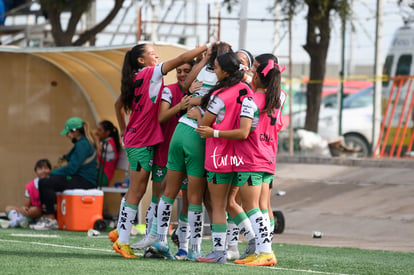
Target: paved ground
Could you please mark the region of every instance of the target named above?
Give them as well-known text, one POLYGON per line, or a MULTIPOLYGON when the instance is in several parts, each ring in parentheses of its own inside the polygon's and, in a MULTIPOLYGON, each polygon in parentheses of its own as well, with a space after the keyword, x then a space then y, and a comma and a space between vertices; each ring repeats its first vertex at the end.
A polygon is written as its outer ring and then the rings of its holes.
POLYGON ((302 157, 296 158, 280 157, 277 169, 277 184, 274 188, 271 201, 273 208, 280 210, 284 213, 286 221, 285 233, 276 236, 276 242, 287 243, 342 247, 353 247, 358 248, 410 252, 414 252, 414 160, 398 161, 363 161, 319 159, 302 157), (317 239, 312 238, 312 231, 322 231, 322 239, 317 239), (287 191, 285 196, 276 196, 277 190, 287 191))

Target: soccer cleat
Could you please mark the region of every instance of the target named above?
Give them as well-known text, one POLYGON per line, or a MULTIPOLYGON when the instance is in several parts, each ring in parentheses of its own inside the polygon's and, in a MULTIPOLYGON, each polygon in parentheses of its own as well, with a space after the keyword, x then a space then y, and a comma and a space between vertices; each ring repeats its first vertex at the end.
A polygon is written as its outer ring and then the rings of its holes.
POLYGON ((200 255, 202 254, 193 251, 191 248, 188 252, 187 256, 187 260, 194 261, 198 260, 196 259, 202 256, 200 255))
POLYGON ((179 249, 177 253, 174 255, 175 259, 180 260, 186 260, 187 258, 187 253, 188 255, 187 251, 186 251, 183 249, 179 249))
POLYGON ((255 254, 251 254, 253 255, 250 255, 243 259, 235 260, 234 263, 239 264, 245 264, 249 262, 254 261, 257 257, 257 255, 255 254))
POLYGON ((43 218, 45 219, 39 220, 39 222, 31 226, 30 228, 37 230, 57 230, 58 228, 57 220, 55 219, 43 218))
POLYGON ((131 246, 132 249, 144 249, 150 246, 157 240, 157 236, 156 235, 148 234, 149 235, 145 235, 140 241, 133 244, 131 246))
POLYGON ((160 255, 161 255, 166 258, 171 260, 175 260, 175 258, 172 254, 170 248, 168 244, 161 243, 160 241, 157 241, 153 243, 151 247, 160 255))
POLYGON ((245 263, 245 265, 252 266, 273 266, 277 264, 276 256, 272 253, 260 253, 256 258, 255 260, 245 263))
POLYGON ((256 254, 255 253, 256 248, 255 239, 253 239, 249 241, 245 251, 240 257, 240 259, 243 259, 250 255, 256 254))
POLYGON ((143 256, 145 258, 151 258, 164 259, 164 257, 158 254, 152 247, 149 247, 145 249, 143 256))
POLYGON ((231 246, 229 244, 227 251, 227 256, 226 254, 227 260, 229 260, 231 261, 239 259, 240 256, 237 245, 231 246))
POLYGON ((139 258, 139 257, 135 255, 133 251, 129 245, 130 244, 121 244, 120 245, 119 240, 116 240, 113 245, 113 250, 120 254, 125 258, 139 258))
POLYGON ((113 230, 109 232, 108 237, 110 240, 110 241, 114 243, 115 242, 118 240, 119 234, 117 229, 113 229, 113 230))
POLYGON ((206 255, 207 256, 197 258, 197 261, 200 262, 214 263, 225 264, 227 263, 226 256, 226 252, 224 251, 213 251, 206 255))

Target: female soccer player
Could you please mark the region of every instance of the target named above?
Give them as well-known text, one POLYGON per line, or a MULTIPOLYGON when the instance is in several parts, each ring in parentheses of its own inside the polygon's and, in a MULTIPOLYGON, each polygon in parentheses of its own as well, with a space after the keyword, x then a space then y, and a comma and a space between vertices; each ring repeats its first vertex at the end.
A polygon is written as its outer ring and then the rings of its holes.
MULTIPOLYGON (((239 136, 244 137, 249 130, 252 125, 254 129, 248 136, 247 140, 242 140, 236 141, 234 145, 239 157, 244 162, 239 165, 234 165, 232 170, 237 171, 237 180, 236 184, 240 187, 240 191, 243 207, 247 214, 255 232, 257 240, 256 254, 249 256, 244 259, 235 261, 235 263, 258 266, 265 265, 276 265, 276 258, 271 248, 270 225, 266 223, 262 213, 259 207, 259 201, 262 190, 262 183, 270 183, 273 178, 275 168, 275 164, 277 143, 277 133, 281 128, 282 125, 280 117, 281 111, 286 95, 280 88, 280 74, 283 69, 271 59, 267 63, 258 65, 256 72, 253 77, 253 84, 256 88, 256 92, 253 97, 255 104, 251 105, 243 104, 243 109, 248 109, 247 106, 250 106, 250 115, 246 112, 242 111, 242 115, 246 115, 240 119, 240 128, 235 130, 214 132, 213 128, 201 127, 197 130, 202 136, 209 137, 216 135, 225 138, 240 139, 239 136), (258 113, 258 120, 254 117, 258 113)), ((242 219, 241 214, 245 215, 242 208, 236 204, 230 214, 237 214, 236 219, 242 219)))
POLYGON ((125 148, 130 166, 130 184, 124 199, 121 203, 121 209, 118 224, 118 239, 114 242, 113 249, 124 257, 129 258, 136 258, 129 244, 130 231, 137 212, 137 207, 146 190, 149 176, 152 169, 154 146, 163 141, 162 131, 158 119, 158 113, 163 83, 163 75, 194 58, 206 50, 206 46, 199 47, 182 54, 171 60, 158 64, 158 56, 152 47, 146 44, 138 44, 125 54, 122 75, 121 96, 116 100, 115 107, 118 121, 123 138, 125 148), (130 113, 128 125, 125 124, 124 111, 130 113))
POLYGON ((237 122, 240 115, 241 104, 244 97, 253 94, 248 86, 241 82, 244 75, 243 65, 238 57, 235 53, 227 53, 217 56, 215 63, 215 71, 218 81, 216 85, 203 97, 201 106, 207 109, 202 121, 202 125, 211 125, 214 130, 214 138, 207 138, 206 144, 205 167, 207 171, 208 189, 210 194, 212 210, 212 229, 213 251, 205 256, 197 259, 196 261, 222 263, 226 263, 226 253, 225 244, 227 227, 225 213, 228 189, 229 185, 233 180, 232 165, 239 165, 240 160, 233 150, 233 143, 230 139, 219 138, 216 134, 220 130, 230 130, 238 127, 237 122))

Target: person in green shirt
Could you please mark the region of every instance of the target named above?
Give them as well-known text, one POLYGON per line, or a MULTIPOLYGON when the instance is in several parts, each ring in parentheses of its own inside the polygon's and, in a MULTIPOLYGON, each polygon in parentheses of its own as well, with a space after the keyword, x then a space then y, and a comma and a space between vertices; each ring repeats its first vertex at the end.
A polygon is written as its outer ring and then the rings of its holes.
POLYGON ((85 127, 86 125, 83 120, 77 117, 72 117, 66 121, 65 126, 60 134, 69 138, 74 145, 69 152, 62 157, 67 163, 67 164, 59 168, 52 170, 49 177, 39 181, 39 192, 44 216, 37 224, 30 226, 34 229, 41 230, 57 229, 58 227, 55 214, 56 192, 62 192, 69 189, 89 189, 96 188, 98 175, 96 150, 86 136, 85 127))

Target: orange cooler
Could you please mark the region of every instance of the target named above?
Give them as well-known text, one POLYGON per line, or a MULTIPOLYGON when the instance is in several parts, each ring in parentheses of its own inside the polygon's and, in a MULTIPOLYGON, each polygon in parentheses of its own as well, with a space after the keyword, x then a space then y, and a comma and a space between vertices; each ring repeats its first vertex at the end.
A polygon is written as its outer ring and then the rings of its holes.
POLYGON ((84 231, 94 228, 94 223, 98 220, 102 219, 103 203, 103 191, 95 189, 83 190, 85 189, 74 189, 72 190, 66 190, 63 192, 57 194, 57 216, 58 226, 61 230, 84 231))

